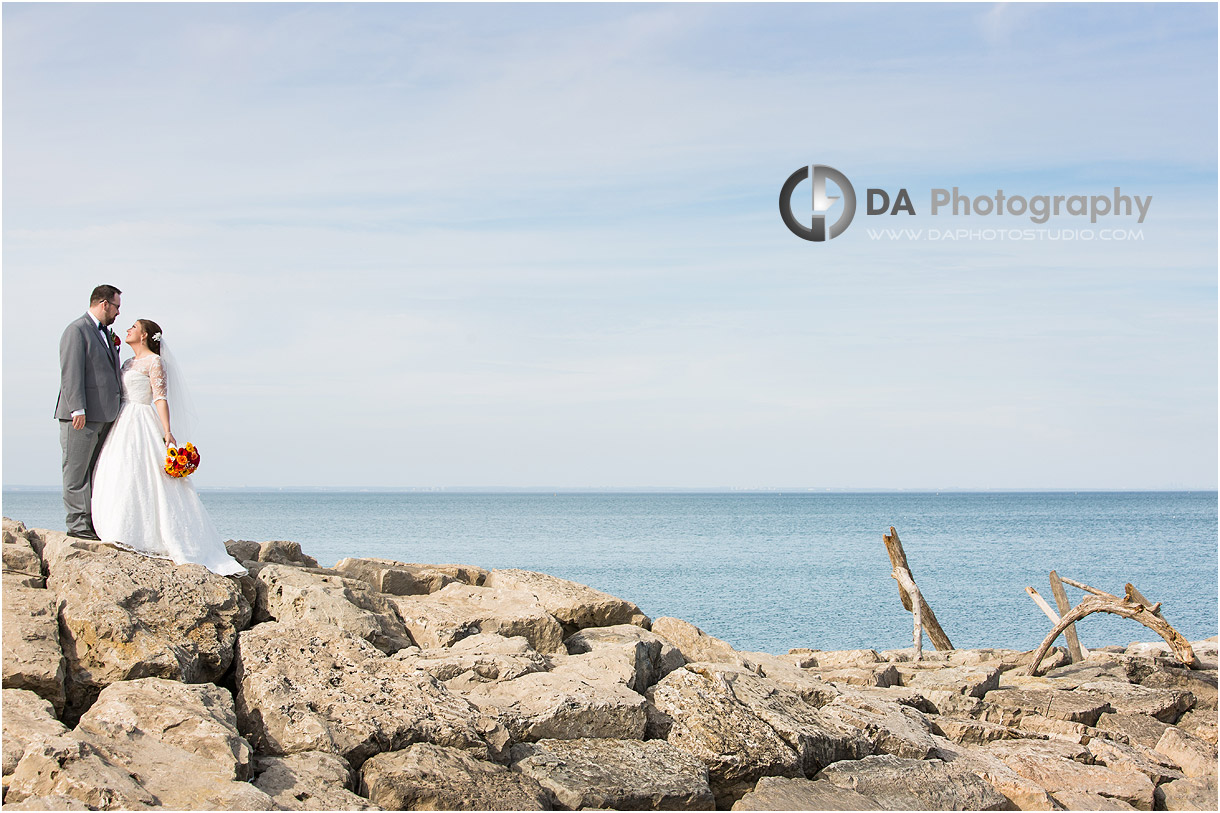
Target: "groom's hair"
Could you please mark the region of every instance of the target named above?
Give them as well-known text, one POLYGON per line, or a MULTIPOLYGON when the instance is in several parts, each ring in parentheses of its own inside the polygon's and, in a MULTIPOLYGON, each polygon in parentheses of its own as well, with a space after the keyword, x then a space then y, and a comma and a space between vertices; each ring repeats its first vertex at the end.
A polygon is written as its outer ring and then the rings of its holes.
POLYGON ((104 284, 98 286, 92 291, 90 301, 91 306, 103 301, 107 302, 111 301, 116 294, 122 293, 116 286, 104 284))

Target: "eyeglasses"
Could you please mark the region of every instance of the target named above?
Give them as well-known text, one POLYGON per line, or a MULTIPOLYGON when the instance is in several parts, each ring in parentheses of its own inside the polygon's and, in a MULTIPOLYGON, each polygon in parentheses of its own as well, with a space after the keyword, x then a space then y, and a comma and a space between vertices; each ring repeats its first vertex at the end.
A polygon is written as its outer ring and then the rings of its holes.
POLYGON ((108 306, 118 311, 120 309, 120 305, 108 300, 104 302, 108 306))

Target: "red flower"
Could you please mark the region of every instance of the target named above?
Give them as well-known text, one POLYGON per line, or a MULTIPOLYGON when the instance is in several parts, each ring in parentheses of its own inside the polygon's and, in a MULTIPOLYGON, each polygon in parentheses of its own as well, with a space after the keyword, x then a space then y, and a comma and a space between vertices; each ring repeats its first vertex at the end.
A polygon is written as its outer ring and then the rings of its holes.
POLYGON ((113 344, 116 349, 121 346, 121 341, 117 335, 112 333, 111 336, 113 344))

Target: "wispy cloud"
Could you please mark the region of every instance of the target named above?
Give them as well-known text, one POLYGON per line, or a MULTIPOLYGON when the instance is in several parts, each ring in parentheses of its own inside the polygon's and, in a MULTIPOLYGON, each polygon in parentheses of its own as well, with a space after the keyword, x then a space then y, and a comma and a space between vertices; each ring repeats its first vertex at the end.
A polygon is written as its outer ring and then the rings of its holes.
POLYGON ((1141 487, 1176 482, 1215 486, 1216 30, 1214 10, 1204 6, 740 5, 525 6, 354 4, 5 6, 5 481, 56 482, 53 405, 57 335, 101 280, 125 289, 123 318, 150 315, 173 333, 215 435, 205 484, 413 484, 728 485, 763 482, 1141 487), (857 225, 842 241, 814 248, 788 235, 775 213, 779 182, 810 159, 834 164, 868 185, 1011 187, 1029 193, 1124 185, 1157 197, 1145 241, 1128 245, 873 243, 857 225), (292 466, 271 471, 254 452, 270 439, 311 439, 292 466), (927 457, 920 464, 877 471, 876 459, 896 447, 927 457), (982 452, 1008 459, 1005 482, 977 479, 982 452), (1152 435, 1140 456, 1120 455, 1115 437, 1152 435))

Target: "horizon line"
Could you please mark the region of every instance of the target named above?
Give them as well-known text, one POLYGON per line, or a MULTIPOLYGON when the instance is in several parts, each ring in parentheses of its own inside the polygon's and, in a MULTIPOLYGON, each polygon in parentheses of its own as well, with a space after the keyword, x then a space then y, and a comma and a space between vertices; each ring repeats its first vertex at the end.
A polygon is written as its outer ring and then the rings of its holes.
MULTIPOLYGON (((204 493, 240 492, 253 493, 422 493, 502 494, 523 493, 643 494, 658 493, 685 494, 867 494, 1012 493, 1217 493, 1217 487, 1142 487, 1120 488, 1078 487, 861 487, 761 487, 635 486, 343 486, 200 486, 197 491, 204 493)), ((5 485, 1 489, 17 493, 54 493, 62 490, 60 485, 5 485)))

